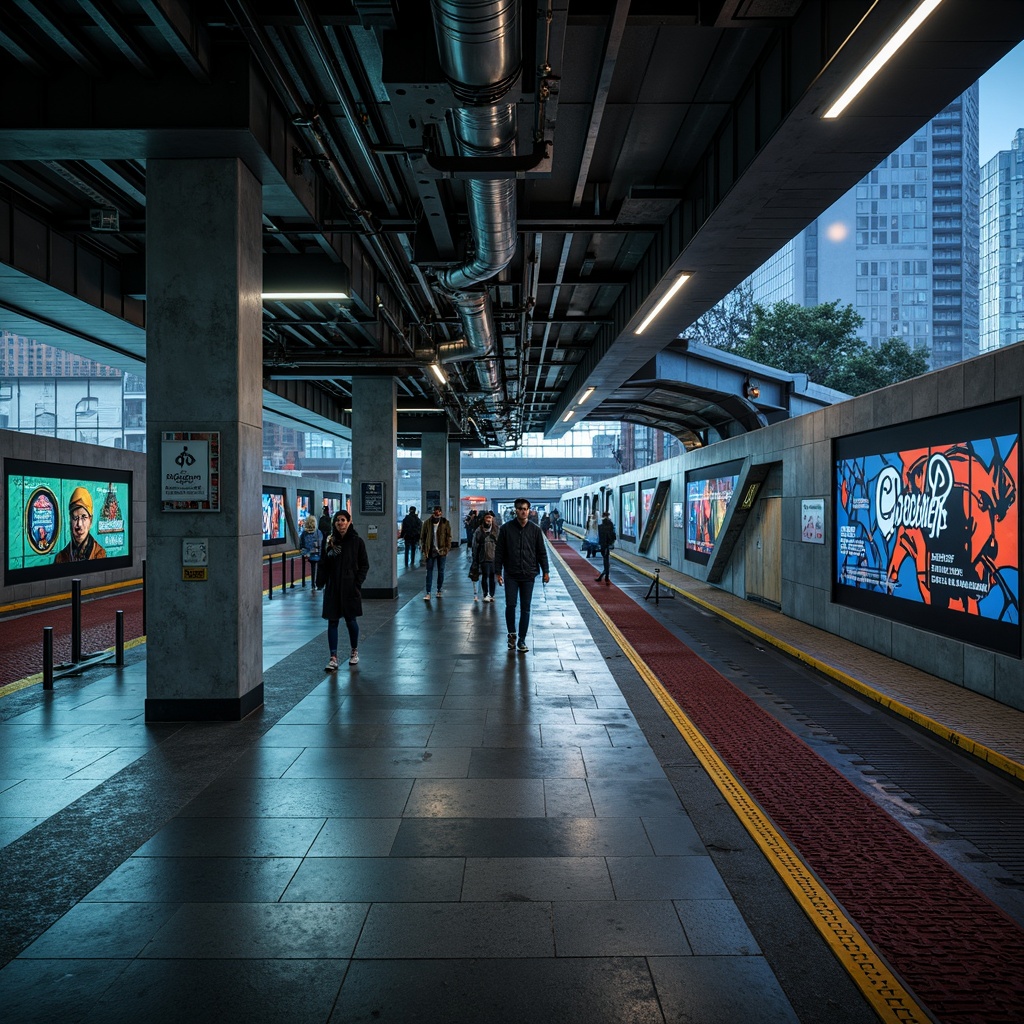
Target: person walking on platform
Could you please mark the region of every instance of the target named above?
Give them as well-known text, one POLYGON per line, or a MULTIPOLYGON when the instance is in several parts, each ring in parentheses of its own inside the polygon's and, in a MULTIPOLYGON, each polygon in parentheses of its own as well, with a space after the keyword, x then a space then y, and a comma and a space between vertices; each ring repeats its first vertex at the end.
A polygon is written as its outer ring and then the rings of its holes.
POLYGON ((561 516, 557 509, 553 509, 550 515, 550 524, 555 540, 561 540, 563 535, 563 528, 564 524, 561 516))
POLYGON ((474 533, 471 546, 472 554, 472 562, 471 575, 474 567, 478 570, 482 585, 484 603, 493 603, 495 594, 495 573, 494 562, 498 531, 493 512, 489 510, 483 514, 482 523, 474 533))
POLYGON ((530 501, 525 498, 515 498, 515 518, 500 528, 495 546, 494 570, 497 583, 505 587, 506 601, 505 610, 508 650, 529 651, 526 641, 532 597, 536 576, 542 571, 544 584, 549 583, 549 566, 544 534, 536 523, 530 521, 530 501), (518 642, 516 628, 516 607, 518 601, 519 607, 518 642))
POLYGON ((318 565, 321 559, 324 539, 317 526, 317 520, 310 514, 305 521, 299 545, 302 556, 310 564, 311 594, 316 592, 316 577, 318 565))
POLYGON ((426 591, 423 599, 430 602, 434 570, 437 569, 437 587, 436 596, 440 599, 443 595, 443 589, 446 558, 452 546, 452 537, 450 523, 443 515, 441 505, 435 505, 430 518, 424 522, 421 530, 420 541, 421 560, 426 566, 426 591))
POLYGON ((369 566, 365 544, 352 525, 349 512, 342 510, 335 514, 332 523, 332 532, 326 543, 324 576, 325 582, 322 617, 328 621, 327 633, 330 655, 326 671, 337 671, 338 628, 340 619, 344 619, 348 630, 351 648, 349 664, 355 665, 359 663, 358 644, 359 628, 358 617, 362 615, 361 588, 368 574, 369 566))
POLYGON ((473 536, 481 521, 476 510, 472 508, 464 520, 467 547, 471 552, 473 536))
POLYGON ((321 549, 321 557, 317 566, 316 589, 323 591, 325 583, 323 575, 326 567, 324 560, 326 545, 332 530, 332 522, 329 507, 325 501, 317 526, 322 538, 321 549))
POLYGON ((598 542, 603 561, 603 568, 601 573, 594 580, 599 583, 603 578, 606 585, 610 585, 609 573, 610 569, 610 553, 617 538, 616 532, 608 511, 603 511, 601 523, 598 527, 598 542))
POLYGON ((419 543, 422 529, 422 523, 416 512, 416 506, 410 506, 408 514, 402 519, 400 536, 405 541, 405 568, 415 567, 416 555, 416 549, 419 543))
POLYGON ((583 548, 588 559, 592 558, 598 552, 599 546, 598 526, 596 514, 591 514, 587 520, 583 543, 583 548))

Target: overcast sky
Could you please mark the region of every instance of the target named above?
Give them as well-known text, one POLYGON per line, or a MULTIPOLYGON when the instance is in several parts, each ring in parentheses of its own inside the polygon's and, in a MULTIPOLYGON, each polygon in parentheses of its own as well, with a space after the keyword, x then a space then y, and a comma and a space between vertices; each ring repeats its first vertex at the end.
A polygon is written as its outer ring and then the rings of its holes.
POLYGON ((999 150, 1008 150, 1016 130, 1024 127, 1024 42, 1013 50, 980 79, 980 142, 979 151, 980 163, 984 166, 999 150))

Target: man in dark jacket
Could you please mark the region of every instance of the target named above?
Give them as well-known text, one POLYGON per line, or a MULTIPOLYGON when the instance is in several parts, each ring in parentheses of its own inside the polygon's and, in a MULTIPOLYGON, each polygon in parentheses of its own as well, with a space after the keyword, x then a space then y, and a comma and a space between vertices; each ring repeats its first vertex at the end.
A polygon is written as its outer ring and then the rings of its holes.
POLYGON ((405 541, 405 569, 415 566, 416 549, 419 543, 422 527, 422 523, 419 517, 415 506, 410 506, 408 514, 402 519, 400 536, 405 541))
POLYGON ((530 501, 524 498, 515 498, 515 518, 501 526, 495 548, 494 568, 497 582, 505 588, 506 598, 505 613, 508 649, 527 652, 526 636, 529 624, 531 603, 536 576, 543 570, 543 584, 549 582, 549 565, 544 536, 538 525, 530 520, 530 501), (520 607, 517 644, 516 621, 516 606, 518 600, 520 607))
POLYGON ((596 578, 595 582, 600 582, 603 578, 606 585, 610 585, 609 573, 610 569, 610 554, 617 536, 614 526, 611 521, 609 512, 605 510, 602 514, 602 520, 598 528, 598 542, 603 561, 602 571, 596 578))

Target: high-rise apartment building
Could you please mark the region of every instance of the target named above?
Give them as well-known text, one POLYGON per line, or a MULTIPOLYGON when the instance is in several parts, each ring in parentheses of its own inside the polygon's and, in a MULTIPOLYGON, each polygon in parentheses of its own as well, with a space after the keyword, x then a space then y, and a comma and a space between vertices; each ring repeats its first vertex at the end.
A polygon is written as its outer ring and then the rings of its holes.
POLYGON ((861 338, 876 347, 893 336, 927 349, 933 369, 973 356, 978 352, 979 308, 979 243, 978 88, 975 84, 922 128, 750 277, 754 301, 767 305, 783 300, 809 306, 836 300, 851 305, 864 319, 861 338))
POLYGON ((1024 340, 1024 129, 1018 129, 1009 150, 1000 151, 981 168, 980 228, 980 351, 984 352, 1024 340))

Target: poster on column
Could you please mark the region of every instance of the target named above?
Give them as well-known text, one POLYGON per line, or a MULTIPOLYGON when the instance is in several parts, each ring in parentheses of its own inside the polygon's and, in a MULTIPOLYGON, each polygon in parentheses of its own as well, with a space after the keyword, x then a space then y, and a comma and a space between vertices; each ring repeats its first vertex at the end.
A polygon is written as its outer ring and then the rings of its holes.
POLYGON ((844 437, 834 441, 834 595, 836 602, 1019 658, 1021 651, 1019 600, 1020 522, 1019 514, 1020 452, 1020 402, 1014 401, 844 437))

